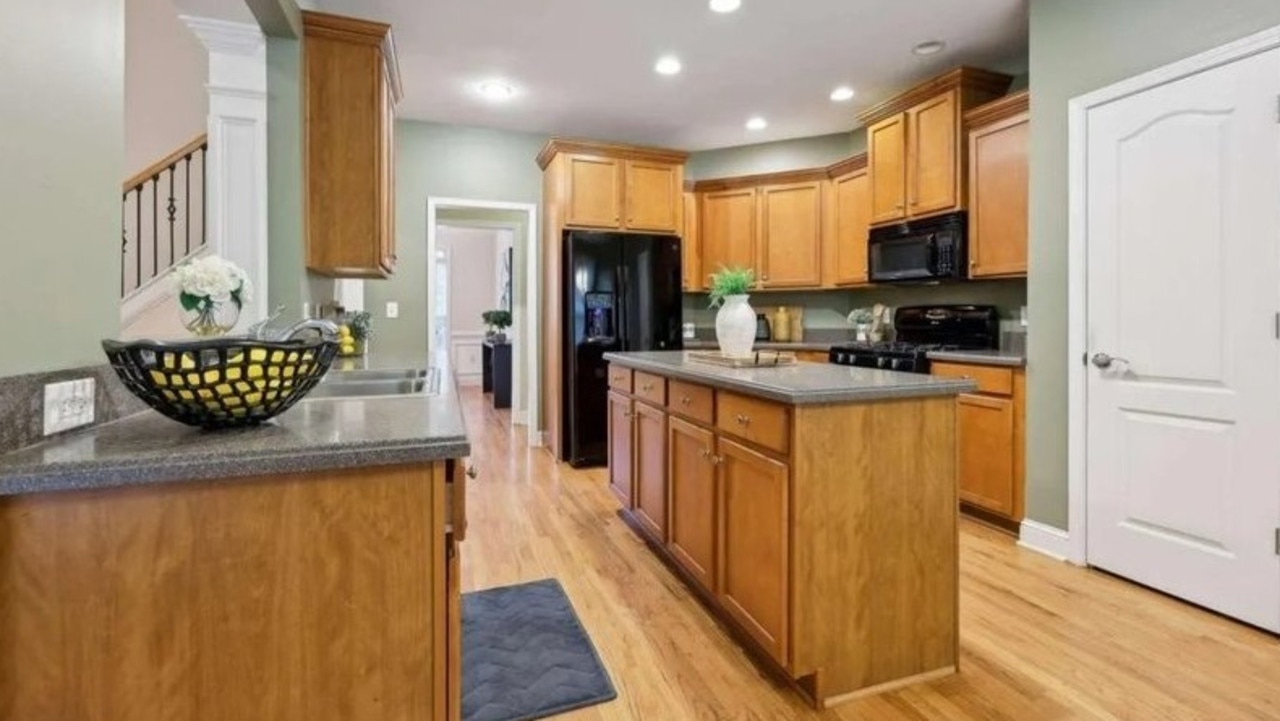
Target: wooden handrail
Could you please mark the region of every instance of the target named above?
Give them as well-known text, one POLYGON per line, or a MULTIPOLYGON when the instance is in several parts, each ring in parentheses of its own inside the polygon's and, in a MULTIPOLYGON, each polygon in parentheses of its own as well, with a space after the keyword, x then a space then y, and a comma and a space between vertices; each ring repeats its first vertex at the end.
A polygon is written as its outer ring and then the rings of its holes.
POLYGON ((201 134, 168 155, 127 179, 122 183, 122 191, 126 194, 136 189, 157 176, 181 160, 201 149, 207 142, 207 132, 201 134))

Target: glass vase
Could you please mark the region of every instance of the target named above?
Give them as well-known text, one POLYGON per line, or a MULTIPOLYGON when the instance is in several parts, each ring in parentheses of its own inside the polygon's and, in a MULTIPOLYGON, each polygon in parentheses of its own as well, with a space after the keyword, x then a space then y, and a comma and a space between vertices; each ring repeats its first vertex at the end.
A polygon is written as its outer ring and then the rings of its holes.
POLYGON ((182 309, 182 325, 193 335, 200 338, 211 338, 225 335, 233 329, 239 320, 240 307, 233 301, 219 302, 204 298, 193 310, 182 309))

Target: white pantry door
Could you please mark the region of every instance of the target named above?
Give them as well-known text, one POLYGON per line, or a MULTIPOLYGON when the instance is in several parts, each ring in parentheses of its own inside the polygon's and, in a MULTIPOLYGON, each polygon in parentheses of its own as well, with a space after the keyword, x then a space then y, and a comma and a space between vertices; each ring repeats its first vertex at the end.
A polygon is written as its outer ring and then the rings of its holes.
POLYGON ((1087 543, 1088 563, 1261 627, 1280 631, 1280 558, 1276 554, 1275 528, 1280 524, 1280 349, 1276 315, 1280 305, 1280 52, 1278 48, 1091 108, 1087 117, 1087 329, 1089 361, 1087 388, 1087 543))

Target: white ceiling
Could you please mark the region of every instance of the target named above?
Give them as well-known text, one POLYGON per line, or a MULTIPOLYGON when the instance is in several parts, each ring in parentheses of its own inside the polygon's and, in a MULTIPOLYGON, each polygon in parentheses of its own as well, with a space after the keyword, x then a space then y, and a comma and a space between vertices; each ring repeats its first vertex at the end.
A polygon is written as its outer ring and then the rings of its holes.
POLYGON ((857 112, 931 75, 961 64, 1022 73, 1027 67, 1027 0, 744 0, 740 11, 723 16, 710 11, 704 0, 318 0, 325 10, 392 23, 405 89, 401 117, 698 150, 853 130, 857 112), (520 89, 520 96, 499 105, 475 95, 472 84, 491 77, 506 78, 520 89), (672 78, 652 71, 658 56, 676 53, 685 71, 672 78), (923 59, 909 52, 916 43, 934 38, 947 42, 944 52, 923 59), (832 88, 848 83, 859 93, 850 104, 829 101, 832 88), (771 123, 764 132, 746 131, 744 121, 758 113, 771 123))

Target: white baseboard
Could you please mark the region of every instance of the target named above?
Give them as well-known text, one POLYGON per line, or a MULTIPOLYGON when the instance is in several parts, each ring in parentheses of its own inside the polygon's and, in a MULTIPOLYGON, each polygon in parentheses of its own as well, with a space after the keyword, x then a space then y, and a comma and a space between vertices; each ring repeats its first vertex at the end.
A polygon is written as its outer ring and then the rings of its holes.
POLYGON ((455 381, 458 386, 478 386, 482 385, 483 377, 479 374, 463 374, 459 373, 455 375, 455 381))
POLYGON ((522 426, 527 426, 529 415, 528 410, 518 410, 513 413, 512 420, 513 425, 522 426))
POLYGON ((1029 550, 1045 555, 1060 561, 1068 561, 1071 555, 1071 550, 1069 536, 1067 532, 1052 526, 1031 520, 1023 520, 1021 524, 1018 545, 1029 550))

